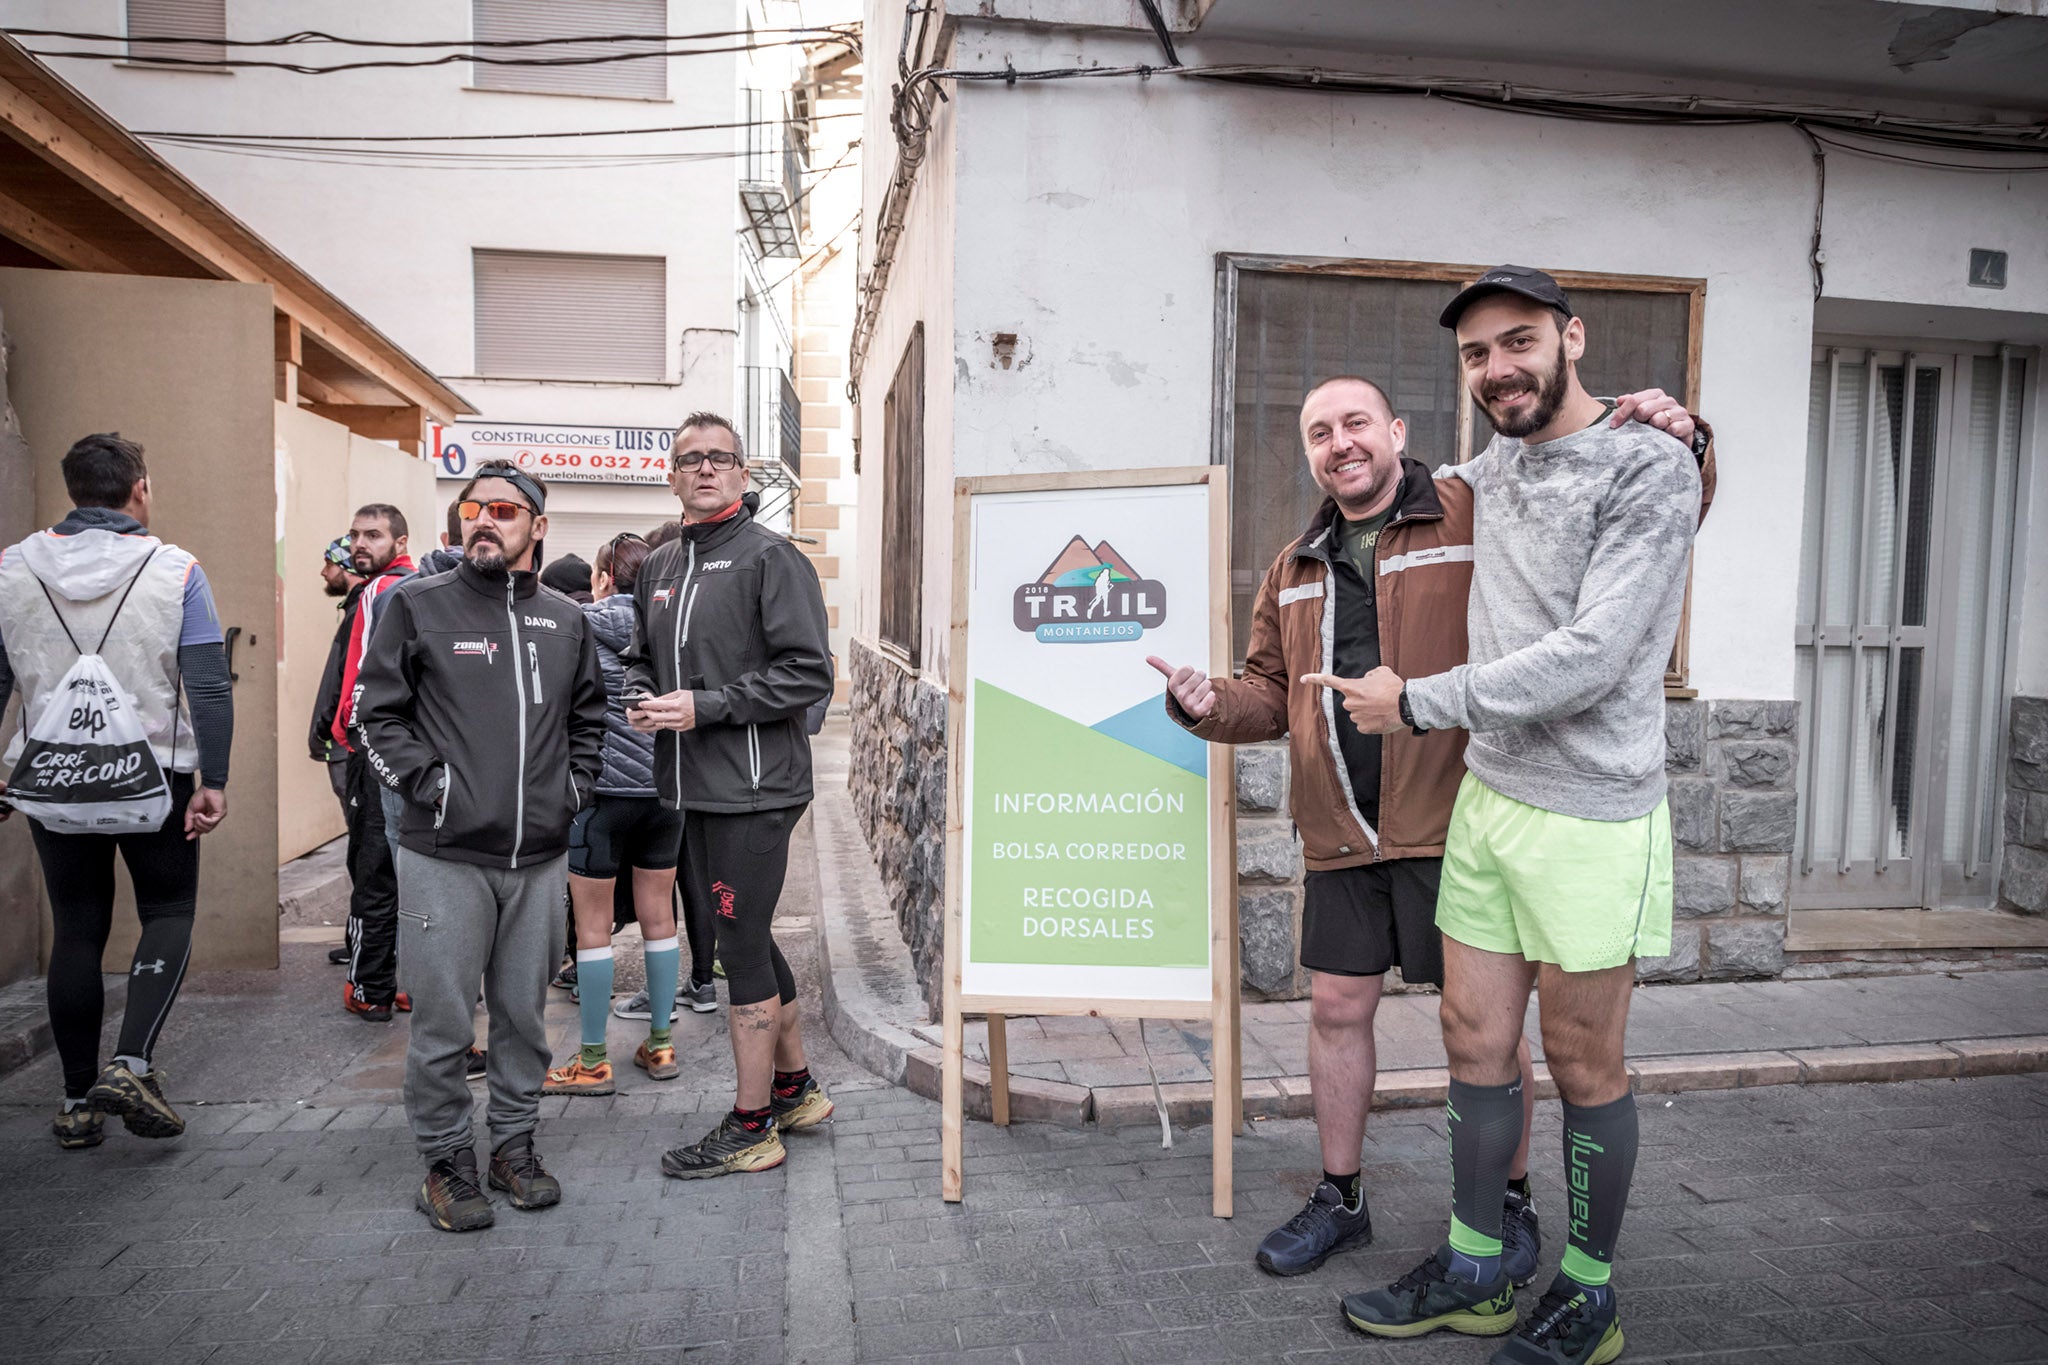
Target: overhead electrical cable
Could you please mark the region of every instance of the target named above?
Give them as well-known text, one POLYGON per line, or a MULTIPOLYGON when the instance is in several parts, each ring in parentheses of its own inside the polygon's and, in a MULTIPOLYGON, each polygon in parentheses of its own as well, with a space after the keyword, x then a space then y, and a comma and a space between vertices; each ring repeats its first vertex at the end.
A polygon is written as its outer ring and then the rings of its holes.
POLYGON ((490 142, 603 137, 803 125, 810 122, 862 116, 857 110, 816 115, 807 119, 775 119, 611 129, 607 128, 471 134, 358 134, 178 131, 154 130, 138 131, 133 136, 154 139, 302 142, 409 143, 490 142))

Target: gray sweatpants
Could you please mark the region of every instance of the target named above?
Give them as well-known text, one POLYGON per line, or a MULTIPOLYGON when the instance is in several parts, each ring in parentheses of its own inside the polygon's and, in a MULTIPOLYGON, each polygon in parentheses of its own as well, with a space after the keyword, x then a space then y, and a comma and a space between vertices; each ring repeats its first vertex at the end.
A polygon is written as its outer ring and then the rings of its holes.
POLYGON ((401 848, 396 862, 400 887, 399 984, 413 1000, 403 1096, 419 1150, 429 1164, 473 1145, 472 1098, 466 1078, 466 1051, 475 1041, 473 1011, 479 977, 489 1015, 487 1119, 493 1148, 536 1127, 539 1098, 551 1055, 542 1021, 548 980, 563 951, 567 856, 516 871, 443 860, 401 848))

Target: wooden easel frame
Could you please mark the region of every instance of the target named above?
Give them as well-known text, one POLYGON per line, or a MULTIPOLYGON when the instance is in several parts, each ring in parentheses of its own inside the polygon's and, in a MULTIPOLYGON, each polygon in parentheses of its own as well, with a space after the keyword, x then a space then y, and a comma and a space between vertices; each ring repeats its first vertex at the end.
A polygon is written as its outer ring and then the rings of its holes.
POLYGON ((987 1018, 991 1117, 998 1127, 1009 1124, 1006 1018, 1021 1015, 1084 1016, 1124 1019, 1208 1019, 1212 1026, 1212 1213, 1227 1218, 1233 1213, 1232 1138, 1243 1125, 1239 935, 1237 914, 1234 757, 1228 748, 1212 748, 1209 783, 1211 995, 1207 1002, 970 995, 962 993, 962 904, 964 849, 968 604, 973 498, 989 494, 1201 485, 1208 490, 1210 629, 1208 669, 1212 676, 1231 676, 1228 474, 1222 465, 1175 468, 986 477, 955 480, 953 514, 953 569, 948 670, 948 787, 945 882, 942 1102, 942 1198, 951 1204, 962 1201, 964 1142, 964 1015, 978 1012, 987 1018))

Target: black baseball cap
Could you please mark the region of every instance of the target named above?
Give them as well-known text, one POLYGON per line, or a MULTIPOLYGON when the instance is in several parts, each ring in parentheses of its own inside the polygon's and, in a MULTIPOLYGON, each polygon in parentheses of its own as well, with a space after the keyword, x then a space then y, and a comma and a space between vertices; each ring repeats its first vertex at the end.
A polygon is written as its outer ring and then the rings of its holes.
POLYGON ((1453 329, 1463 312, 1479 298, 1496 293, 1514 293, 1556 310, 1569 319, 1574 314, 1566 293, 1553 277, 1542 271, 1515 265, 1503 265, 1488 270, 1476 281, 1457 294, 1440 314, 1440 326, 1453 329))

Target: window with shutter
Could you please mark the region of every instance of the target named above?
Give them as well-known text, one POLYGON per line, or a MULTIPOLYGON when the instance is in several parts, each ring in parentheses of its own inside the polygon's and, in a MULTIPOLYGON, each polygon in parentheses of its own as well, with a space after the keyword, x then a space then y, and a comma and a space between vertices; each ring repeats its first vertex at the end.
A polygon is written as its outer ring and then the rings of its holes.
POLYGON ((126 0, 126 26, 129 60, 139 62, 175 58, 181 69, 193 69, 189 63, 225 61, 226 52, 224 44, 226 0, 126 0), (213 40, 205 41, 151 42, 147 39, 213 40))
POLYGON ((474 253, 476 374, 486 377, 663 382, 667 377, 665 258, 477 249, 474 253))
MULTIPOLYGON (((1491 426, 1467 396, 1453 333, 1438 324, 1441 309, 1482 269, 1471 266, 1224 256, 1219 262, 1226 305, 1216 429, 1217 459, 1231 466, 1232 534, 1231 586, 1236 658, 1244 659, 1257 589, 1272 559, 1301 532, 1325 497, 1308 472, 1298 427, 1299 407, 1310 385, 1337 374, 1359 374, 1382 385, 1407 427, 1407 454, 1432 468, 1470 457, 1492 438, 1491 426)), ((1589 392, 1606 395, 1658 386, 1696 409, 1703 284, 1699 281, 1556 273, 1587 328, 1589 346, 1578 372, 1589 392)), ((1683 621, 1666 679, 1667 689, 1686 686, 1689 621, 1683 621)))
POLYGON ((882 592, 879 619, 879 639, 901 652, 913 670, 921 667, 924 482, 924 331, 921 322, 913 330, 884 401, 883 425, 882 592))
POLYGON ((583 0, 571 5, 557 0, 472 0, 473 38, 479 42, 539 42, 536 46, 475 49, 481 55, 556 63, 540 65, 473 62, 473 86, 488 90, 648 99, 667 99, 667 60, 665 56, 668 7, 666 0, 583 0))

